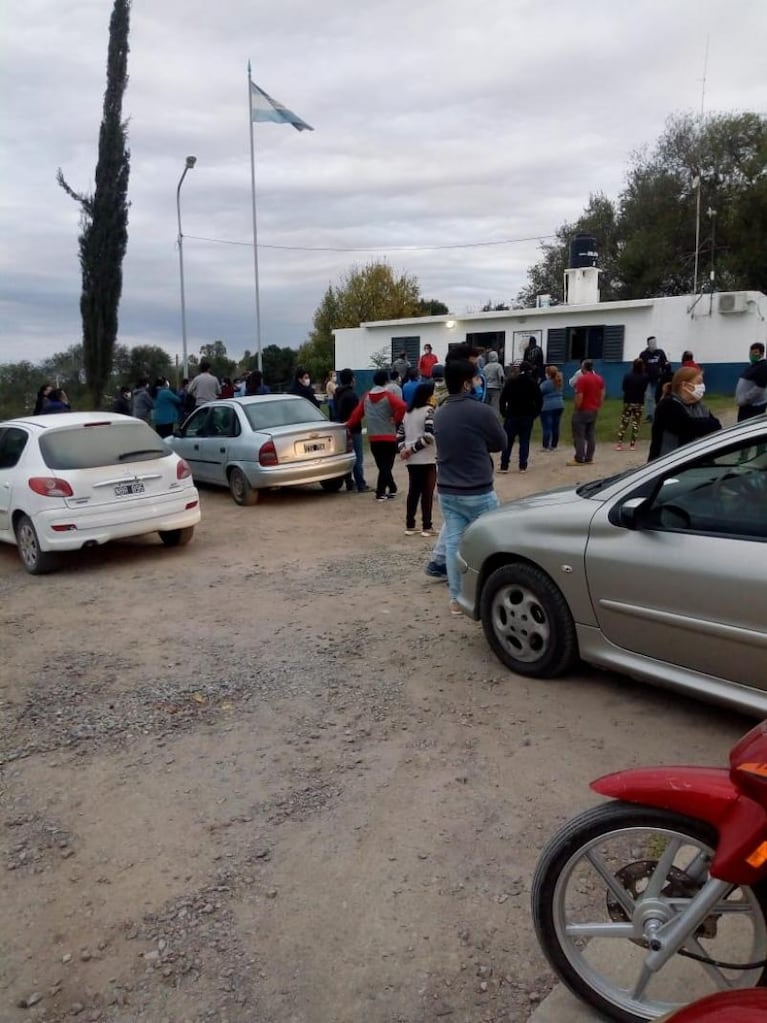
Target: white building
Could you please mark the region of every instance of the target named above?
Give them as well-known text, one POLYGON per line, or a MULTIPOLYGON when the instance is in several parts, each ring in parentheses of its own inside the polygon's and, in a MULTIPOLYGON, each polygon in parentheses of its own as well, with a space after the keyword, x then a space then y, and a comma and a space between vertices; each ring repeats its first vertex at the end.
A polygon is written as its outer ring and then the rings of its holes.
POLYGON ((707 388, 712 393, 732 394, 739 373, 748 360, 748 348, 754 341, 767 341, 767 295, 751 291, 599 303, 597 267, 566 270, 566 304, 517 310, 448 315, 363 323, 358 328, 335 329, 335 369, 348 367, 354 370, 359 389, 369 386, 374 372, 373 356, 381 353, 389 365, 403 349, 415 366, 426 342, 431 345, 435 355, 443 362, 451 345, 468 342, 480 347, 497 350, 504 366, 519 360, 530 336, 535 337, 545 353, 547 363, 559 366, 568 378, 584 357, 592 358, 607 384, 608 395, 619 396, 621 380, 635 357, 646 347, 646 339, 653 335, 676 369, 687 349, 704 369, 707 388))

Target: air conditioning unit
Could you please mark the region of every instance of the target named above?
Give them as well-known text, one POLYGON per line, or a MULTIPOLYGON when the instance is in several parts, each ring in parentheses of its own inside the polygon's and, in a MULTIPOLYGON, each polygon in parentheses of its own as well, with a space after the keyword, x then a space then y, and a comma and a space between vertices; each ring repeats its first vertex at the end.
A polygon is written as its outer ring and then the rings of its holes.
POLYGON ((724 293, 719 295, 718 300, 718 312, 721 314, 726 314, 743 313, 747 311, 747 295, 744 293, 724 293))

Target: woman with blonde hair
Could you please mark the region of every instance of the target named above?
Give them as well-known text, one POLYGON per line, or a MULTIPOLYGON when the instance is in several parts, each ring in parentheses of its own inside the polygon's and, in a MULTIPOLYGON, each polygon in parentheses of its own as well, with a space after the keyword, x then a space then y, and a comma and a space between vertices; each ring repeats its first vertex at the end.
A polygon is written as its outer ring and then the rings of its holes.
POLYGON ((705 391, 702 371, 693 367, 683 367, 676 371, 671 382, 665 385, 663 398, 657 405, 652 427, 652 437, 648 461, 653 460, 699 438, 721 429, 721 423, 709 410, 702 401, 705 391))
POLYGON ((560 423, 564 408, 563 387, 563 377, 557 366, 551 365, 545 368, 545 377, 540 386, 543 403, 540 415, 542 431, 542 446, 544 451, 553 451, 557 449, 559 441, 560 423))

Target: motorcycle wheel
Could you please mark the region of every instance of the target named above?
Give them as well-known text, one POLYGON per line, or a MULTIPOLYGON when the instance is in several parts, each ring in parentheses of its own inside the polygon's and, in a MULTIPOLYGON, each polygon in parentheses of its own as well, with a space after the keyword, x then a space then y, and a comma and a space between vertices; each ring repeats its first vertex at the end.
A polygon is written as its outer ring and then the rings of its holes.
MULTIPOLYGON (((587 811, 565 825, 546 847, 537 867, 532 888, 532 912, 538 940, 553 969, 575 995, 618 1023, 647 1023, 713 991, 735 987, 752 987, 767 984, 767 969, 729 970, 676 954, 654 975, 642 971, 648 948, 642 926, 648 915, 666 922, 686 909, 692 898, 709 879, 708 870, 717 842, 717 832, 707 824, 676 813, 614 801, 587 811)), ((687 939, 682 949, 725 963, 752 963, 767 959, 767 894, 764 887, 735 887, 687 939)))

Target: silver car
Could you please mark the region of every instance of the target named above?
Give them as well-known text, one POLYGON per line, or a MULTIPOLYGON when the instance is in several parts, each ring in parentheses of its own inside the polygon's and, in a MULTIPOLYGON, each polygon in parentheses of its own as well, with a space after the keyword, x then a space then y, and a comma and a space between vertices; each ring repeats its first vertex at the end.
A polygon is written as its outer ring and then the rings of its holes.
POLYGON ((619 475, 514 501, 478 519, 464 534, 458 555, 462 577, 461 608, 481 623, 491 648, 505 665, 518 674, 543 678, 566 674, 580 658, 591 664, 767 717, 767 420, 763 415, 683 447, 657 461, 619 475))
POLYGON ((195 481, 228 486, 235 502, 241 505, 256 504, 261 489, 318 483, 327 491, 339 491, 355 460, 350 433, 344 424, 329 422, 318 408, 305 398, 291 395, 266 395, 210 402, 195 410, 167 442, 190 466, 195 481))

